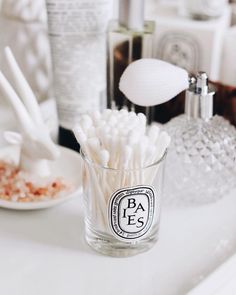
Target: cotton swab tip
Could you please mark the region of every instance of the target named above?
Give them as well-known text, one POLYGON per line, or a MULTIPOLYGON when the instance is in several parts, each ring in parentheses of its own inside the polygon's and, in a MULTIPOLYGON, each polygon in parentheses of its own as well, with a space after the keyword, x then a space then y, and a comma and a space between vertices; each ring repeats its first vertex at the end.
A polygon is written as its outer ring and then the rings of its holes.
POLYGON ((109 153, 106 149, 101 149, 103 150, 99 151, 99 156, 101 164, 103 167, 108 167, 108 163, 110 158, 110 154, 109 153))
POLYGON ((82 146, 85 141, 86 143, 87 137, 86 135, 80 126, 75 126, 73 129, 74 134, 77 140, 80 144, 80 146, 81 144, 82 146))

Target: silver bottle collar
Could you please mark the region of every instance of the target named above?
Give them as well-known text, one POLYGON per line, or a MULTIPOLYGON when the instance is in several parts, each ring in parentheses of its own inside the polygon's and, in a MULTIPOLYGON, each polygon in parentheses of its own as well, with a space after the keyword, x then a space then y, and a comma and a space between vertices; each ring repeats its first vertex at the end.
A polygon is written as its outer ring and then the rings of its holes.
POLYGON ((204 72, 199 72, 196 77, 190 77, 189 82, 189 88, 186 92, 185 105, 185 112, 189 119, 192 118, 196 119, 200 118, 207 121, 208 120, 212 117, 213 117, 213 97, 215 93, 209 90, 208 83, 208 77, 206 73, 204 72))

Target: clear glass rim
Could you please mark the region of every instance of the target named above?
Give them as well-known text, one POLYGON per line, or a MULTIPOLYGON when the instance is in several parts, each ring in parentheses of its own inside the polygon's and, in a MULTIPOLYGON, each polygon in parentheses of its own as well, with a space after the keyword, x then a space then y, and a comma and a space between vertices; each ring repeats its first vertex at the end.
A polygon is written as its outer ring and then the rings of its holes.
POLYGON ((166 157, 168 149, 166 147, 165 151, 162 156, 159 160, 155 162, 143 167, 130 169, 120 168, 114 168, 106 167, 100 164, 96 163, 89 159, 83 151, 83 150, 80 146, 80 154, 83 160, 87 162, 87 163, 96 167, 100 169, 103 169, 108 171, 117 172, 122 171, 129 172, 133 172, 147 169, 158 165, 164 161, 166 157))

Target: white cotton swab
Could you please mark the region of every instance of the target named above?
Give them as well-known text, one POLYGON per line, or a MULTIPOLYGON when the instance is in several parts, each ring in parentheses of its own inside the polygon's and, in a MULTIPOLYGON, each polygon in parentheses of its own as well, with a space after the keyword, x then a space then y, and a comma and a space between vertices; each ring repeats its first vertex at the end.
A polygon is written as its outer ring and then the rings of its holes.
POLYGON ((129 134, 128 140, 128 144, 130 144, 132 146, 139 142, 140 139, 142 135, 141 134, 138 130, 132 130, 129 134))
POLYGON ((129 167, 132 156, 133 150, 129 145, 125 145, 124 147, 123 145, 123 167, 121 168, 120 175, 120 187, 124 187, 126 182, 127 182, 127 179, 130 178, 129 180, 129 183, 132 183, 132 176, 130 177, 126 174, 130 174, 129 173, 127 170, 129 167))
POLYGON ((95 156, 93 152, 88 144, 88 139, 85 133, 81 127, 79 126, 75 126, 73 130, 76 140, 79 142, 83 152, 90 160, 95 161, 96 161, 96 158, 93 156, 95 156))
POLYGON ((96 130, 94 126, 91 127, 87 130, 87 134, 88 138, 96 137, 96 130))
MULTIPOLYGON (((107 193, 104 194, 104 199, 106 203, 107 201, 106 196, 109 195, 110 190, 111 192, 110 184, 108 180, 109 180, 109 176, 107 177, 106 169, 102 169, 102 170, 97 171, 97 173, 101 173, 101 186, 103 186, 103 191, 107 193)), ((108 151, 104 149, 102 149, 101 151, 100 149, 98 156, 101 164, 103 168, 108 168, 109 158, 110 160, 110 155, 108 151)))
POLYGON ((119 141, 118 136, 118 132, 117 129, 115 133, 114 131, 114 135, 111 138, 111 144, 110 142, 111 151, 110 156, 109 167, 117 168, 116 167, 118 166, 116 166, 116 162, 118 158, 119 141))
POLYGON ((98 138, 96 137, 91 137, 93 138, 88 138, 86 142, 87 145, 90 151, 90 155, 91 155, 93 161, 96 162, 99 160, 100 160, 98 155, 100 150, 100 142, 98 138))
POLYGON ((123 150, 124 155, 123 162, 123 167, 124 169, 128 169, 129 168, 129 164, 132 157, 132 151, 133 153, 132 147, 128 146, 130 145, 125 145, 124 149, 123 150))
MULTIPOLYGON (((100 211, 104 225, 106 224, 105 219, 106 221, 106 205, 102 190, 100 186, 97 178, 99 174, 94 173, 97 171, 91 166, 87 165, 87 167, 89 167, 90 172, 92 175, 92 181, 93 181, 100 199, 100 202, 98 202, 98 207, 100 208, 99 212, 100 211)), ((86 134, 85 134, 80 126, 76 126, 73 130, 74 133, 76 138, 80 144, 82 148, 83 151, 88 158, 93 161, 96 161, 96 158, 95 158, 93 153, 89 147, 88 145, 87 138, 86 134)))
POLYGON ((160 133, 160 128, 157 126, 153 124, 153 125, 150 126, 147 132, 147 134, 149 138, 152 143, 155 143, 160 133))
MULTIPOLYGON (((87 137, 80 125, 78 125, 73 128, 73 132, 76 138, 76 139, 80 144, 83 150, 85 148, 85 144, 87 139, 87 137)), ((84 151, 85 153, 85 150, 84 151)))
POLYGON ((100 151, 99 152, 99 156, 100 162, 103 167, 108 168, 109 158, 110 160, 110 155, 108 151, 109 150, 103 149, 100 151))
POLYGON ((116 116, 111 116, 109 119, 108 123, 110 127, 115 127, 118 123, 116 116))

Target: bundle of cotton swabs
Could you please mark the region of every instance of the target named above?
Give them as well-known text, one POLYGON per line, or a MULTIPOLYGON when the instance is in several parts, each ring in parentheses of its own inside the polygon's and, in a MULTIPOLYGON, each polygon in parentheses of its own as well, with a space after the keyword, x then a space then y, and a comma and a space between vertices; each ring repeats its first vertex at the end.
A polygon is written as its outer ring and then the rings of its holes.
POLYGON ((136 169, 145 167, 154 163, 161 159, 165 152, 170 142, 170 137, 166 132, 162 131, 155 124, 148 128, 147 128, 145 115, 141 113, 137 114, 123 110, 120 111, 107 109, 101 113, 98 111, 91 112, 82 116, 79 124, 74 129, 74 134, 86 156, 92 161, 107 168, 118 169, 136 169))
POLYGON ((166 132, 162 131, 155 124, 147 128, 146 116, 141 113, 138 114, 124 110, 113 110, 107 109, 102 112, 97 111, 91 112, 82 116, 80 122, 73 130, 76 138, 80 145, 85 158, 89 160, 87 164, 89 178, 88 182, 92 187, 89 191, 94 190, 94 194, 99 196, 98 201, 99 203, 94 210, 100 210, 103 220, 107 215, 107 205, 112 194, 119 189, 145 184, 151 184, 155 179, 158 169, 155 164, 163 158, 170 143, 170 137, 166 132), (153 169, 146 168, 153 166, 153 169))

